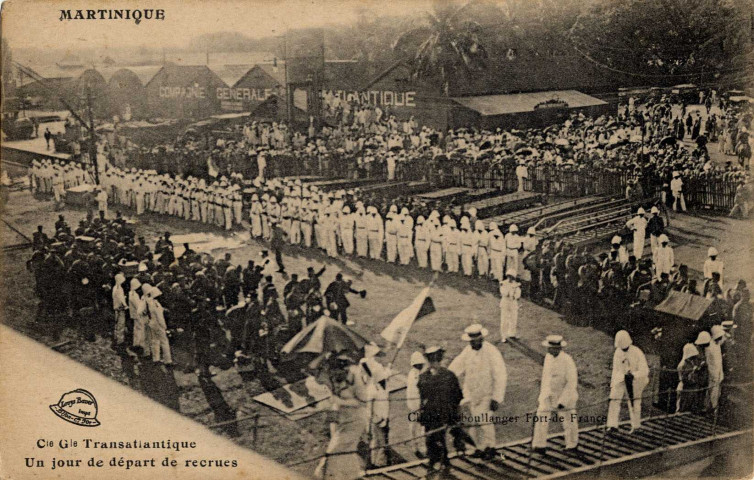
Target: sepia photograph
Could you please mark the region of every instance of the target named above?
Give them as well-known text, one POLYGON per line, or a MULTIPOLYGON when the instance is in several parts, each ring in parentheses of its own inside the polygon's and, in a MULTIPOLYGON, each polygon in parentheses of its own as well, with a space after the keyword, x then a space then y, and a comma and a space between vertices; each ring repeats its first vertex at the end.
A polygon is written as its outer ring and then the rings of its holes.
POLYGON ((751 166, 754 111, 754 3, 750 0, 363 0, 7 0, 2 3, 0 205, 0 479, 277 479, 460 480, 633 478, 742 479, 754 476, 753 309, 748 283, 754 284, 754 185, 751 166))

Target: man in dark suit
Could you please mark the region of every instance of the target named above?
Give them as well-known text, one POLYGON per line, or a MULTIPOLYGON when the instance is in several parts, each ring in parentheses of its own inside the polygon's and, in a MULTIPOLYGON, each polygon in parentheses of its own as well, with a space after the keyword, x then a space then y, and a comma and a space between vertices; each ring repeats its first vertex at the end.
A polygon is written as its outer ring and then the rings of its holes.
POLYGON ((425 349, 425 355, 429 363, 428 369, 420 375, 418 382, 421 406, 419 420, 427 432, 426 443, 430 469, 444 469, 449 466, 448 451, 446 443, 446 431, 449 427, 451 433, 454 437, 454 445, 457 450, 463 450, 462 430, 457 425, 460 419, 459 414, 459 407, 463 395, 457 376, 449 370, 441 366, 444 350, 438 346, 433 346, 425 349))

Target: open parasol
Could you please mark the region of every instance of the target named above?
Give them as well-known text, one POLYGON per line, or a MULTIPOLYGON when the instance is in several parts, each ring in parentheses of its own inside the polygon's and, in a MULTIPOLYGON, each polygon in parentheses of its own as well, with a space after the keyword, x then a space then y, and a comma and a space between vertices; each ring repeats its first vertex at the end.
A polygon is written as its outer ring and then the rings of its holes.
POLYGON ((330 317, 323 316, 313 323, 304 328, 283 346, 281 353, 285 354, 298 353, 308 353, 321 354, 329 352, 358 351, 368 342, 361 336, 330 317))

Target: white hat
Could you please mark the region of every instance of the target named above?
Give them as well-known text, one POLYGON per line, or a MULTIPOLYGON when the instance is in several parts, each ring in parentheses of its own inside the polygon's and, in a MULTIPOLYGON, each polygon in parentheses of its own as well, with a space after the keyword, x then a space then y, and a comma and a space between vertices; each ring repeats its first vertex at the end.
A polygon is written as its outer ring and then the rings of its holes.
POLYGON ((616 235, 611 239, 611 244, 618 244, 622 243, 622 239, 620 236, 616 235))
POLYGON ((642 215, 646 213, 644 209, 641 207, 639 207, 638 211, 637 209, 637 214, 642 215))
POLYGON ((711 328, 711 336, 713 340, 716 340, 726 335, 725 330, 722 325, 713 325, 711 328))
POLYGON ((721 326, 727 331, 733 330, 734 329, 739 327, 731 320, 726 320, 721 323, 721 326))
POLYGON ((410 365, 414 366, 415 365, 419 365, 427 363, 427 361, 423 353, 418 351, 414 351, 416 352, 413 352, 410 358, 410 365))
POLYGON ((518 228, 516 224, 512 224, 509 228, 509 232, 518 232, 518 228))
POLYGON ((568 344, 563 339, 562 335, 548 335, 544 341, 541 344, 546 347, 564 347, 568 344))
POLYGON ((710 334, 706 331, 701 331, 698 335, 698 336, 694 343, 696 345, 706 345, 710 343, 711 342, 711 338, 710 334))
POLYGON ((669 242, 669 238, 665 234, 661 234, 663 235, 660 235, 658 241, 661 243, 667 243, 669 242))
POLYGON ((484 224, 481 220, 477 220, 475 223, 475 229, 478 231, 483 231, 484 229, 484 224))
POLYGON ((511 276, 516 277, 516 272, 513 268, 509 268, 506 273, 506 276, 511 276))
POLYGON ((714 247, 710 247, 708 250, 708 256, 717 256, 718 254, 718 250, 714 247))
POLYGON ((632 340, 629 334, 626 330, 621 330, 616 333, 614 342, 615 348, 624 349, 628 348, 632 344, 632 340))
POLYGON ((425 349, 425 356, 428 355, 438 352, 440 352, 446 350, 441 346, 437 345, 433 345, 428 347, 425 349))
POLYGON ((476 216, 477 214, 477 209, 474 207, 472 207, 467 210, 470 215, 472 216, 476 216))
POLYGON ((490 332, 480 324, 473 324, 465 328, 464 333, 461 337, 463 341, 469 341, 475 338, 482 338, 486 337, 490 332))
POLYGON ((654 205, 651 209, 651 213, 655 214, 659 214, 659 209, 655 206, 654 205))
POLYGON ((527 234, 530 235, 536 235, 536 230, 534 226, 527 228, 527 234))
POLYGON ((491 231, 498 230, 499 228, 496 222, 490 222, 488 226, 489 230, 491 231))

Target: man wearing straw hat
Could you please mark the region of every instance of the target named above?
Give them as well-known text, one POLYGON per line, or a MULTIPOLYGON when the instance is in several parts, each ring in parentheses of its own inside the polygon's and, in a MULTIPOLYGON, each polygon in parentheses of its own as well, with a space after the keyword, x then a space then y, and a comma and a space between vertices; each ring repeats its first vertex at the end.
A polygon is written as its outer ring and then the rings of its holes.
POLYGON ((566 451, 576 451, 578 444, 578 421, 575 408, 578 398, 577 386, 578 382, 578 376, 575 364, 571 356, 561 351, 567 344, 561 335, 548 335, 542 345, 547 347, 548 353, 545 357, 542 375, 538 409, 534 420, 534 429, 532 443, 533 449, 539 453, 545 453, 547 445, 547 438, 550 422, 556 418, 563 423, 566 451))
POLYGON ((491 420, 502 403, 504 399, 507 382, 507 371, 502 355, 496 347, 483 339, 490 333, 480 324, 473 324, 465 329, 461 338, 470 343, 464 349, 450 364, 449 370, 459 377, 463 376, 463 390, 464 402, 469 402, 470 412, 473 417, 472 423, 479 424, 471 428, 470 434, 476 443, 476 450, 474 456, 490 460, 496 456, 494 448, 495 444, 495 428, 491 420))
POLYGON ((615 337, 615 349, 611 382, 611 388, 607 419, 607 429, 617 429, 621 404, 624 397, 628 396, 628 408, 631 425, 631 432, 641 427, 641 409, 642 393, 649 381, 649 370, 645 355, 639 348, 634 345, 628 331, 620 330, 615 337))

